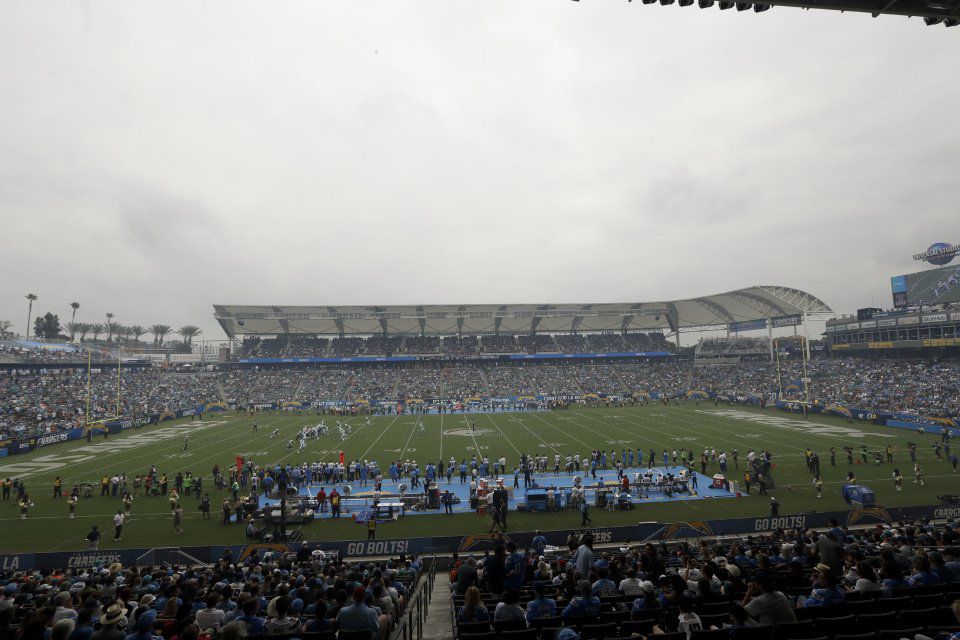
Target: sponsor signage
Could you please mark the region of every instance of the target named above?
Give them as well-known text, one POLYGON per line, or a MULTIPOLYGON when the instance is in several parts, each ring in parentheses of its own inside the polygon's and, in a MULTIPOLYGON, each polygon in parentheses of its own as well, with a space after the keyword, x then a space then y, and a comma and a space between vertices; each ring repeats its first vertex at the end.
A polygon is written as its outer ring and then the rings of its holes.
POLYGON ((947 264, 958 254, 960 254, 960 245, 951 245, 946 243, 938 242, 932 245, 925 251, 914 255, 913 259, 919 261, 925 261, 937 265, 943 265, 947 264))
POLYGON ((916 325, 920 323, 920 316, 908 316, 906 317, 902 317, 898 319, 898 326, 916 325))
MULTIPOLYGON (((751 517, 708 521, 642 522, 635 525, 586 529, 543 531, 547 544, 564 547, 570 533, 592 533, 596 542, 604 544, 617 543, 635 544, 774 531, 779 528, 827 528, 832 518, 844 526, 891 524, 900 520, 913 520, 925 517, 940 520, 960 517, 960 506, 931 505, 896 508, 877 507, 834 512, 787 514, 774 517, 751 517)), ((475 534, 463 536, 445 536, 367 541, 345 540, 315 542, 308 546, 340 557, 353 558, 403 554, 452 553, 480 553, 493 550, 499 539, 494 534, 475 534)), ((51 568, 86 569, 118 562, 126 566, 135 566, 139 558, 147 553, 148 549, 127 549, 114 551, 84 551, 45 553, 0 554, 0 571, 28 571, 43 567, 51 568)), ((183 547, 182 551, 203 562, 216 563, 229 550, 236 561, 242 562, 254 552, 297 552, 303 547, 299 544, 265 543, 233 546, 183 547)), ((507 538, 524 548, 532 543, 533 532, 510 532, 507 538)))
POLYGON ((758 320, 746 321, 729 323, 728 328, 731 332, 736 332, 758 330, 767 328, 767 319, 760 319, 758 320))
POLYGON ((922 323, 931 323, 946 322, 948 317, 946 313, 938 313, 936 314, 926 314, 922 316, 922 323))
POLYGON ((960 312, 954 312, 950 313, 950 320, 953 321, 960 321, 960 312))
POLYGON ((893 327, 897 325, 897 321, 896 318, 884 318, 886 319, 881 319, 877 321, 877 327, 893 327))
POLYGON ((802 325, 802 318, 800 314, 795 314, 793 315, 788 315, 771 318, 771 326, 774 328, 802 325))
POLYGON ((960 346, 960 338, 940 338, 938 339, 924 339, 921 341, 923 347, 945 347, 960 346))
POLYGON ((40 447, 60 442, 64 442, 70 439, 71 432, 66 431, 57 433, 44 435, 36 438, 36 446, 40 447))
POLYGON ((874 328, 878 325, 876 320, 871 320, 869 321, 862 321, 859 326, 863 329, 874 328))
POLYGON ((170 354, 170 363, 173 364, 212 362, 216 361, 217 356, 213 354, 195 354, 191 353, 189 354, 170 354))
POLYGON ((889 349, 894 348, 894 343, 890 341, 883 341, 879 342, 868 342, 867 344, 869 349, 889 349))

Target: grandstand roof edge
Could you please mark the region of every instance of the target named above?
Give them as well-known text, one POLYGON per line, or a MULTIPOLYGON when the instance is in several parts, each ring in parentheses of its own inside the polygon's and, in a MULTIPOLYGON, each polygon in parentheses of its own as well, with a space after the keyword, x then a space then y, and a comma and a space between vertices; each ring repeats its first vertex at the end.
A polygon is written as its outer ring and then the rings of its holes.
POLYGON ((801 290, 777 285, 759 285, 726 292, 672 301, 585 303, 355 305, 234 305, 214 304, 214 315, 229 338, 239 335, 371 335, 375 334, 434 335, 513 333, 613 332, 662 330, 674 331, 680 328, 716 326, 802 313, 832 313, 832 309, 819 298, 801 290))

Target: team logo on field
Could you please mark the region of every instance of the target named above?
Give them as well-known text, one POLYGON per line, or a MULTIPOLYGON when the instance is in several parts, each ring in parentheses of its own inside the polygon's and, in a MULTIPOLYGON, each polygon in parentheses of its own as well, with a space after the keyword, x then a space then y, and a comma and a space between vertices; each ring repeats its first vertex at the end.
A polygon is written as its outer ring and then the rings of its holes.
POLYGON ((442 434, 449 436, 453 436, 474 437, 492 433, 492 430, 480 429, 473 430, 465 428, 460 428, 458 429, 453 429, 445 430, 442 434))

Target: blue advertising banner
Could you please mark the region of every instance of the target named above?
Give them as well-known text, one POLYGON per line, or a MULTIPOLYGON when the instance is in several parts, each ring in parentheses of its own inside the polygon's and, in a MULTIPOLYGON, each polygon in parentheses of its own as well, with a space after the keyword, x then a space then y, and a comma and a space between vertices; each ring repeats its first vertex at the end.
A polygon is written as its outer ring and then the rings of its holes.
POLYGON ((802 316, 799 314, 794 314, 792 315, 788 315, 771 318, 771 325, 773 328, 777 328, 793 326, 797 326, 802 324, 802 316))
POLYGON ((728 326, 729 331, 736 332, 766 329, 767 325, 766 319, 755 320, 729 323, 728 326))
POLYGON ((653 352, 623 352, 601 353, 574 353, 570 354, 558 353, 516 354, 509 355, 509 360, 551 360, 574 359, 630 358, 633 357, 655 357, 659 358, 674 355, 669 352, 659 351, 653 352))
MULTIPOLYGON (((891 525, 900 520, 908 521, 923 518, 942 520, 960 517, 960 506, 929 505, 897 508, 875 508, 819 513, 786 514, 775 517, 743 518, 707 521, 685 521, 668 523, 644 522, 629 526, 547 531, 543 532, 548 544, 563 547, 570 533, 592 533, 596 544, 662 542, 690 538, 754 534, 783 529, 828 528, 831 518, 848 527, 879 524, 891 525)), ((323 541, 311 544, 311 548, 334 552, 347 559, 404 554, 448 554, 455 551, 480 553, 493 549, 495 542, 493 533, 461 536, 422 537, 404 539, 323 541)), ((47 569, 88 569, 118 562, 124 565, 135 565, 140 557, 147 553, 148 549, 127 549, 44 553, 0 554, 0 571, 47 569)), ((265 543, 233 546, 183 547, 183 551, 203 562, 217 562, 228 548, 235 561, 242 561, 256 550, 262 555, 269 552, 295 552, 302 547, 298 544, 265 543)), ((534 532, 509 533, 509 538, 522 547, 531 544, 534 532)))

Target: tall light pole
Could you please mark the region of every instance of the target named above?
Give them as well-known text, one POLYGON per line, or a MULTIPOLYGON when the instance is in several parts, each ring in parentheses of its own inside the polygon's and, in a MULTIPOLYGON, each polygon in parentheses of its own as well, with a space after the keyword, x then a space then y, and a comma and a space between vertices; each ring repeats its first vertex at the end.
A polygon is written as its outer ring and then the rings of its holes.
POLYGON ((28 316, 27 329, 25 334, 25 338, 28 339, 30 338, 30 324, 32 313, 32 306, 33 302, 37 300, 38 296, 33 293, 29 293, 25 296, 28 301, 28 316))

